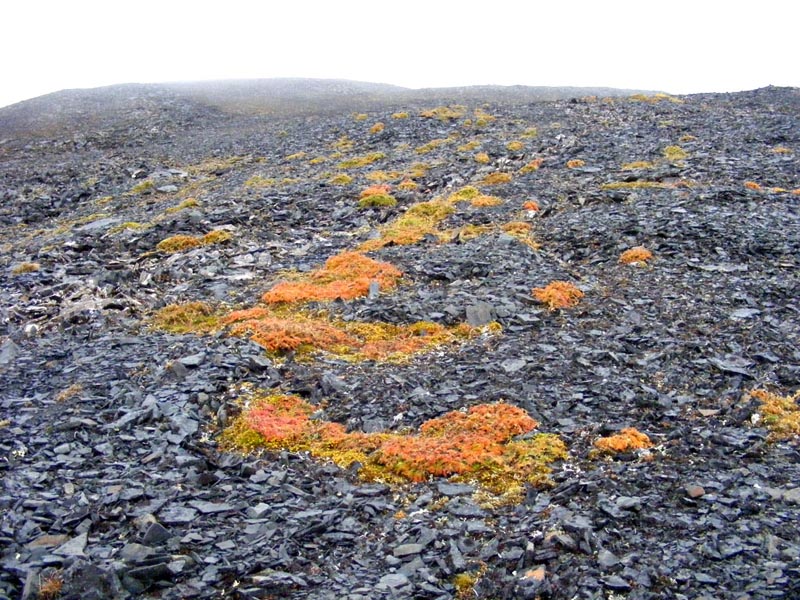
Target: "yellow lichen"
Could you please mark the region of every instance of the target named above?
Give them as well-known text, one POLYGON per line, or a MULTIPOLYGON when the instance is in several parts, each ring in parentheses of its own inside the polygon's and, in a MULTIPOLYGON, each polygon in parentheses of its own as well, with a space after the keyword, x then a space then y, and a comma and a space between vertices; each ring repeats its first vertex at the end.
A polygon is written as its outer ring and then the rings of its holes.
POLYGON ((476 153, 474 156, 474 160, 480 164, 487 164, 490 162, 490 158, 488 154, 485 152, 479 152, 481 153, 476 153))
POLYGON ((381 152, 374 152, 362 156, 356 157, 343 161, 338 164, 338 167, 342 169, 358 168, 367 166, 385 158, 385 154, 381 152))
POLYGON ((664 157, 671 162, 676 162, 681 161, 685 159, 689 156, 687 152, 680 147, 675 145, 671 145, 666 147, 663 152, 664 157))
POLYGON ((517 152, 524 149, 524 143, 518 140, 514 140, 507 143, 506 145, 506 149, 513 152, 517 152))

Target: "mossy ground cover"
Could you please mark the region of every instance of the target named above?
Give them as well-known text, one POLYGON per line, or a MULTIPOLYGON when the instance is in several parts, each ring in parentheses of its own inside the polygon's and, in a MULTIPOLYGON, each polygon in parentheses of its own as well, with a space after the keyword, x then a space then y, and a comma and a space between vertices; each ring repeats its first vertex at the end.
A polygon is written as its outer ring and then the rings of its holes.
POLYGON ((552 464, 567 457, 567 446, 556 436, 549 434, 531 434, 539 424, 524 411, 507 403, 480 404, 463 411, 454 411, 424 422, 416 433, 377 433, 347 432, 341 424, 311 418, 317 409, 297 396, 285 395, 260 395, 250 400, 247 407, 223 435, 223 444, 229 449, 248 452, 261 449, 307 452, 316 458, 330 460, 344 469, 359 462, 359 475, 366 480, 396 483, 424 481, 433 477, 452 477, 457 480, 476 483, 494 494, 518 497, 526 484, 547 485, 552 464))

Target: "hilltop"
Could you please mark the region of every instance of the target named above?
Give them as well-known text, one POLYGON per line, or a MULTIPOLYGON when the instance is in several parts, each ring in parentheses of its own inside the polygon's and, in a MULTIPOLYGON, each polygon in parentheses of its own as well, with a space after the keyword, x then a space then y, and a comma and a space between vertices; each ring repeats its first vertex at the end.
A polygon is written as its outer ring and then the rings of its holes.
POLYGON ((800 90, 774 87, 738 93, 680 96, 638 91, 482 87, 424 91, 350 82, 281 80, 219 84, 135 85, 58 93, 0 109, 0 316, 0 449, 2 454, 0 598, 552 598, 795 598, 800 592, 798 453, 800 192, 800 90))

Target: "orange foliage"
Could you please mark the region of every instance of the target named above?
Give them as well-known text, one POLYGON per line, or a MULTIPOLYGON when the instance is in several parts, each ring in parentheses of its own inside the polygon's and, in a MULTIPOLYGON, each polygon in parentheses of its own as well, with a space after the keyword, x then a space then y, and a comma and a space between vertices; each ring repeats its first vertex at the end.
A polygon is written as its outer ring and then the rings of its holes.
POLYGON ((761 185, 755 182, 751 181, 747 181, 744 185, 747 189, 754 190, 762 190, 761 185))
POLYGON ((653 258, 653 255, 651 251, 642 246, 638 246, 627 250, 622 253, 619 259, 620 263, 624 264, 645 263, 653 258))
POLYGON ((483 178, 482 183, 488 185, 502 184, 510 182, 512 179, 512 175, 508 173, 500 172, 495 172, 487 175, 483 178))
POLYGON ((345 252, 328 259, 323 268, 314 271, 299 281, 281 282, 263 295, 262 300, 267 303, 288 303, 314 301, 332 301, 338 299, 349 300, 367 295, 371 282, 376 281, 383 290, 394 289, 402 273, 389 263, 376 261, 356 252, 345 252))
POLYGON ((222 320, 222 324, 232 324, 231 335, 248 335, 252 340, 271 352, 280 353, 295 350, 303 346, 326 350, 339 346, 358 346, 360 341, 325 320, 298 316, 286 317, 275 315, 265 308, 254 308, 249 310, 235 311, 222 320))
POLYGON ((617 434, 606 437, 602 437, 595 441, 595 446, 602 451, 611 452, 627 452, 635 450, 644 449, 652 447, 653 445, 648 436, 634 428, 624 428, 617 434))
POLYGON ((578 304, 584 293, 571 283, 564 281, 554 281, 543 288, 534 288, 532 292, 535 298, 541 302, 547 304, 548 308, 552 310, 574 306, 578 304))
POLYGON ((389 185, 381 184, 371 186, 365 189, 360 193, 359 198, 361 199, 376 195, 388 194, 391 189, 389 185))
POLYGON ((523 209, 525 210, 534 211, 538 211, 541 209, 540 208, 539 204, 535 201, 527 201, 523 204, 523 209))
POLYGON ((581 167, 585 165, 585 161, 584 161, 580 159, 572 159, 574 160, 569 160, 566 165, 569 169, 581 167))
POLYGON ((312 455, 336 458, 338 452, 345 462, 357 451, 361 460, 379 465, 389 472, 412 481, 422 481, 431 476, 446 476, 468 473, 481 466, 503 464, 504 457, 521 458, 513 452, 506 452, 506 446, 514 436, 530 432, 539 424, 520 408, 504 403, 476 405, 466 411, 455 411, 425 422, 416 435, 382 433, 368 434, 360 432, 347 433, 341 424, 309 419, 315 408, 297 396, 276 395, 257 398, 241 417, 246 428, 262 436, 265 447, 308 450, 312 455))

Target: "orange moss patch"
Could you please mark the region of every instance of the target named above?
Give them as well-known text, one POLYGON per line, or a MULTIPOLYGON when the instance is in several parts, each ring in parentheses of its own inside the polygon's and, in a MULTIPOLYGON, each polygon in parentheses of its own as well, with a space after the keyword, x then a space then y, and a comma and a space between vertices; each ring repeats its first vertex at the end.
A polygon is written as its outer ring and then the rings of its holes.
POLYGON ((369 130, 371 134, 375 134, 379 133, 383 131, 385 127, 384 123, 380 122, 378 122, 371 126, 370 130, 369 130))
POLYGON ((650 169, 654 167, 654 163, 647 161, 636 161, 634 162, 626 163, 621 166, 622 170, 633 170, 650 169))
POLYGON ((460 119, 465 115, 466 109, 464 106, 458 105, 453 105, 449 106, 441 106, 431 109, 421 111, 420 116, 424 118, 435 118, 442 121, 446 121, 460 119))
POLYGON ((566 164, 567 168, 571 168, 569 169, 581 167, 585 165, 585 161, 580 159, 571 159, 573 160, 569 160, 566 164))
POLYGON ((760 408, 765 426, 770 430, 769 439, 775 441, 789 439, 800 435, 800 397, 800 390, 791 396, 780 396, 762 389, 751 391, 750 395, 762 402, 760 408))
POLYGON ((547 305, 550 310, 562 309, 577 305, 584 294, 583 292, 571 283, 564 281, 554 281, 543 288, 534 288, 532 291, 533 296, 539 301, 547 305))
POLYGON ((653 446, 652 442, 646 434, 640 432, 634 428, 624 428, 617 434, 606 437, 602 437, 595 441, 595 447, 604 452, 612 453, 625 452, 649 448, 653 446))
POLYGON ((262 300, 268 304, 277 303, 290 303, 314 301, 331 301, 339 299, 348 300, 368 295, 371 282, 376 281, 382 290, 388 290, 395 287, 402 274, 398 269, 388 263, 376 261, 356 252, 345 252, 328 259, 323 267, 309 274, 300 281, 281 282, 263 295, 262 300))
POLYGON ((418 188, 418 184, 410 179, 405 179, 397 185, 398 189, 405 191, 412 191, 418 188))
POLYGON ((525 174, 536 171, 540 168, 543 163, 544 162, 542 158, 537 158, 532 160, 525 165, 519 170, 520 174, 525 174))
POLYGON ((224 230, 214 230, 202 236, 178 235, 167 238, 161 241, 156 247, 157 250, 168 253, 175 253, 198 247, 222 243, 232 239, 232 234, 224 230))
POLYGON ((316 408, 295 396, 258 396, 223 435, 222 442, 224 448, 250 451, 260 448, 305 451, 318 458, 328 459, 345 468, 357 461, 361 464, 360 475, 366 479, 394 482, 423 481, 431 477, 455 477, 463 481, 473 481, 495 493, 520 492, 526 483, 547 484, 551 463, 566 458, 566 447, 556 435, 539 434, 524 440, 514 440, 515 436, 532 432, 539 425, 524 410, 506 403, 481 404, 464 411, 454 411, 424 423, 416 434, 346 432, 339 424, 309 418, 316 408))
POLYGON ((482 183, 486 185, 491 185, 504 184, 510 182, 512 179, 512 175, 509 173, 500 172, 496 172, 487 175, 483 178, 482 183))
POLYGON ((638 246, 627 250, 622 253, 619 258, 619 262, 623 264, 628 264, 645 263, 654 258, 651 251, 642 246, 638 246))
POLYGON ((361 199, 374 195, 388 194, 391 189, 389 185, 373 185, 361 191, 359 197, 361 199))
POLYGON ((497 205, 503 204, 503 200, 497 197, 488 195, 480 195, 470 200, 470 205, 477 208, 499 206, 497 205))
POLYGON ((372 323, 345 321, 335 321, 323 313, 313 314, 289 310, 276 310, 265 307, 257 307, 245 310, 234 311, 220 321, 223 325, 231 325, 230 334, 248 337, 276 356, 293 350, 305 355, 319 350, 343 358, 399 362, 417 353, 442 345, 468 339, 486 332, 495 331, 498 326, 483 328, 473 328, 463 324, 450 328, 434 323, 420 322, 409 325, 395 325, 387 323, 372 323))
POLYGON ((474 156, 474 160, 479 163, 482 164, 487 164, 490 162, 490 158, 488 154, 485 152, 479 152, 481 153, 476 153, 474 156))
POLYGON ((751 181, 748 181, 744 183, 745 188, 752 190, 760 190, 762 189, 761 185, 755 182, 751 181))
POLYGON ((539 204, 535 201, 527 201, 523 204, 522 208, 525 210, 530 211, 537 211, 541 210, 539 204))

